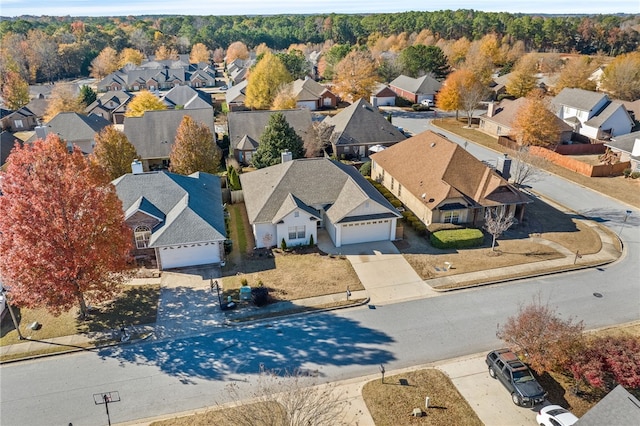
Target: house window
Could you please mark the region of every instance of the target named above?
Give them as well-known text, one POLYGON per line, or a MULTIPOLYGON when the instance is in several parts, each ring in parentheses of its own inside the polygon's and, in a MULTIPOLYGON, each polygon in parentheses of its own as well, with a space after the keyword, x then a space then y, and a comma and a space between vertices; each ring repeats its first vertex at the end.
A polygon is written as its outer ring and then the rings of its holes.
POLYGON ((23 121, 21 119, 17 119, 13 121, 15 122, 14 123, 16 128, 24 128, 23 121))
POLYGON ((394 188, 394 179, 395 178, 391 177, 391 190, 395 189, 394 188))
POLYGON ((295 218, 299 217, 299 212, 297 211, 294 212, 294 217, 297 217, 295 218))
POLYGON ((402 196, 401 195, 401 192, 402 188, 401 184, 398 184, 398 197, 402 196))
POLYGON ((306 235, 306 228, 303 224, 303 226, 297 226, 289 227, 288 230, 288 238, 289 240, 300 239, 304 239, 306 235))
POLYGON ((150 228, 146 226, 137 226, 134 233, 136 244, 137 249, 143 249, 148 247, 149 242, 151 234, 150 228))
POLYGON ((453 211, 448 211, 444 212, 443 217, 443 222, 446 223, 450 223, 457 224, 459 221, 459 211, 451 210, 453 211))

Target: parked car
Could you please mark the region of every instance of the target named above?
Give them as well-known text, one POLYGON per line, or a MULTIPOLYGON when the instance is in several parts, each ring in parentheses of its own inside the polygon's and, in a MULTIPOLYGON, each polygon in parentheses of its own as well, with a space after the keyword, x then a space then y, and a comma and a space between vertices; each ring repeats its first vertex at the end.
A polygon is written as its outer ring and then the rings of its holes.
POLYGON ((570 426, 575 424, 579 419, 573 413, 558 405, 550 405, 542 408, 537 415, 536 418, 537 423, 541 426, 570 426))
POLYGON ((513 352, 508 349, 500 349, 489 352, 486 358, 490 376, 500 381, 507 389, 511 394, 512 400, 516 405, 530 407, 543 403, 547 394, 534 377, 529 369, 513 352))
POLYGON ((433 102, 431 99, 425 99, 421 101, 421 105, 427 106, 429 107, 433 106, 434 103, 433 102))

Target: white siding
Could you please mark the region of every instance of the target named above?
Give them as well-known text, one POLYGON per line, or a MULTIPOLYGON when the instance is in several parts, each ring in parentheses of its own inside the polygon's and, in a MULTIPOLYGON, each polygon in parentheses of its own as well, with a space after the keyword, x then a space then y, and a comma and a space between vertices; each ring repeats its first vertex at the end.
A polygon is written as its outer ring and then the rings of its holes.
POLYGON ((220 242, 212 242, 210 243, 200 243, 188 244, 180 246, 166 247, 157 248, 157 252, 160 257, 160 263, 163 269, 177 268, 182 267, 218 263, 220 262, 220 242))
POLYGON ((395 231, 395 221, 390 219, 383 219, 381 220, 373 220, 351 223, 341 224, 341 245, 378 241, 395 239, 391 235, 392 224, 395 231))
POLYGON ((276 226, 270 223, 261 223, 253 225, 253 231, 257 248, 265 248, 277 246, 279 245, 279 240, 277 236, 276 226))
POLYGON ((295 210, 295 211, 284 217, 282 221, 283 223, 276 224, 277 244, 279 246, 283 238, 286 242, 287 246, 296 246, 309 244, 311 235, 313 235, 314 242, 317 242, 317 221, 310 218, 313 217, 306 212, 301 210, 295 210), (298 239, 298 235, 294 238, 290 238, 289 233, 291 229, 299 230, 304 227, 304 237, 298 239))

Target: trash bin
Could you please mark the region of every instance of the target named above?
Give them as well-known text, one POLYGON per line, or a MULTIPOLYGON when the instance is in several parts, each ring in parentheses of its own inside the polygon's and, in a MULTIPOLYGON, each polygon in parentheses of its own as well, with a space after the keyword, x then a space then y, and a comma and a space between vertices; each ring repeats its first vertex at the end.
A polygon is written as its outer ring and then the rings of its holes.
POLYGON ((251 287, 249 286, 241 286, 240 291, 240 300, 243 301, 250 301, 252 297, 251 291, 251 287))

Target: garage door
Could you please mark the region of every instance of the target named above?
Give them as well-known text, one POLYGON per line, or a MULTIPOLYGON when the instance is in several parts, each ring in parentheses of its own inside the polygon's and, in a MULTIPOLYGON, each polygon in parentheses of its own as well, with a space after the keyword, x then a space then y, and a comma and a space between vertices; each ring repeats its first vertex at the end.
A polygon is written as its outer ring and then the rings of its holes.
POLYGON ((391 220, 380 220, 376 221, 372 221, 351 223, 342 225, 341 234, 342 245, 385 240, 389 240, 391 220))
POLYGON ((310 110, 315 110, 316 108, 316 102, 314 101, 298 101, 297 103, 297 107, 300 108, 306 108, 310 110))
POLYGON ((173 248, 165 247, 159 249, 160 258, 161 264, 163 269, 175 268, 189 266, 217 263, 220 261, 218 244, 199 245, 192 246, 188 245, 173 248))

